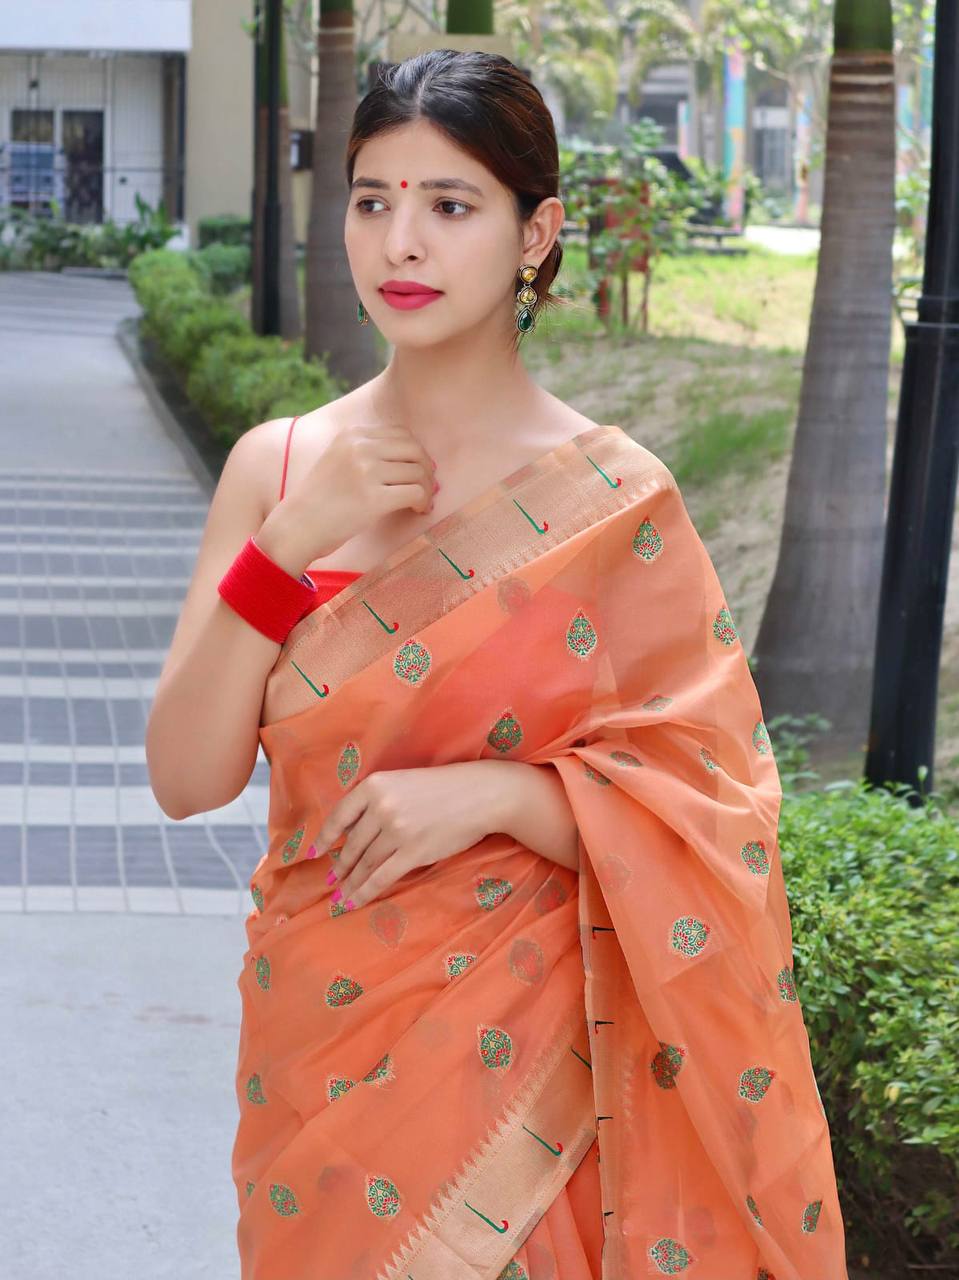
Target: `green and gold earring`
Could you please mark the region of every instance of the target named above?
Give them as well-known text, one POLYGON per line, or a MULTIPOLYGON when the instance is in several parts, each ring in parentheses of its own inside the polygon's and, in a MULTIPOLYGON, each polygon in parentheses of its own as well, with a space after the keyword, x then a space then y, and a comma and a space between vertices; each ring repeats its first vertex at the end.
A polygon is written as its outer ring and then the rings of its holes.
POLYGON ((369 315, 364 306, 362 301, 358 301, 356 319, 361 324, 367 324, 369 320, 369 315))
POLYGON ((539 299, 536 291, 531 287, 538 274, 538 270, 534 265, 524 264, 519 269, 518 273, 523 283, 516 295, 516 301, 519 308, 516 315, 516 326, 519 331, 524 334, 532 331, 535 326, 536 320, 534 309, 539 299))

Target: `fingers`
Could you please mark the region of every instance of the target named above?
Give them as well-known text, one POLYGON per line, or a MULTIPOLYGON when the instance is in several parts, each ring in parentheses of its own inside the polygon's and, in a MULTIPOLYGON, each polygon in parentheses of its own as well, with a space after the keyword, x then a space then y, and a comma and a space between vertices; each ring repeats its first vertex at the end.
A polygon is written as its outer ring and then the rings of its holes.
POLYGON ((376 898, 400 878, 395 849, 391 849, 385 836, 381 833, 346 872, 337 867, 336 887, 331 895, 331 901, 340 905, 346 910, 355 910, 376 898))

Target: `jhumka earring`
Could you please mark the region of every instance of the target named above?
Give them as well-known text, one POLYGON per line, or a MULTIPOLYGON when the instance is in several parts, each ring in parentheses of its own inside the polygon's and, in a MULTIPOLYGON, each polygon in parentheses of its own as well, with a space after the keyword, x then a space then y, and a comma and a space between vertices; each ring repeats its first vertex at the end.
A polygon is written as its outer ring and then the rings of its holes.
POLYGON ((367 324, 369 320, 369 315, 364 306, 362 301, 358 301, 356 319, 361 324, 367 324))
POLYGON ((539 299, 537 293, 531 286, 539 271, 534 265, 526 264, 520 267, 518 272, 523 282, 522 286, 516 294, 516 300, 520 307, 516 315, 516 326, 519 331, 524 334, 533 330, 536 320, 534 309, 539 299))

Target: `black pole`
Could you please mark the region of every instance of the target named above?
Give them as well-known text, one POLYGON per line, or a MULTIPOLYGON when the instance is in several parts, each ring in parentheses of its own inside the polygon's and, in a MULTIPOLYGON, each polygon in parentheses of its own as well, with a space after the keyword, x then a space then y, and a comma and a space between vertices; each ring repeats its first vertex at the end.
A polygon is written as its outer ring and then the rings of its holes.
MULTIPOLYGON (((938 677, 951 536, 955 508, 959 438, 959 97, 955 70, 959 63, 959 9, 954 0, 939 0, 936 12, 930 189, 923 284, 915 321, 907 322, 902 383, 887 517, 874 668, 871 720, 864 776, 873 785, 902 780, 922 794, 932 789, 938 677), (917 771, 924 765, 929 770, 924 781, 917 771)), ((918 806, 919 795, 909 797, 918 806)))
POLYGON ((263 334, 278 334, 280 327, 279 263, 280 247, 280 209, 278 171, 280 68, 282 0, 266 0, 265 29, 267 77, 266 89, 267 109, 266 180, 263 238, 263 334))

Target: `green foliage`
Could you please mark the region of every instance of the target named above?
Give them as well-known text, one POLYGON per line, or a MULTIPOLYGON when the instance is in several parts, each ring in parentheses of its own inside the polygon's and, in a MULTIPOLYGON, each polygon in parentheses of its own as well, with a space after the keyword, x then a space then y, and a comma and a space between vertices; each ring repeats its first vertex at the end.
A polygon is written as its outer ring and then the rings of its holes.
POLYGON ((183 383, 185 391, 205 419, 213 435, 228 447, 255 422, 302 413, 341 395, 348 389, 332 376, 323 360, 304 359, 302 339, 292 342, 277 336, 254 335, 247 320, 230 300, 210 293, 206 284, 217 272, 209 263, 225 262, 222 252, 245 253, 244 248, 212 243, 207 250, 185 253, 164 250, 143 254, 131 267, 128 277, 144 313, 141 322, 142 333, 153 341, 183 383))
POLYGON ((201 250, 214 243, 238 246, 243 245, 250 246, 252 238, 252 221, 250 217, 230 214, 223 214, 201 218, 197 227, 197 248, 201 250))
POLYGON ((279 406, 292 403, 291 414, 332 400, 341 392, 325 365, 317 360, 303 361, 302 341, 288 343, 276 335, 259 336, 246 329, 242 332, 224 331, 213 336, 204 346, 187 379, 186 392, 211 424, 215 434, 225 441, 233 440, 251 423, 287 415, 279 406))
MULTIPOLYGON (((959 1164, 959 939, 959 826, 936 792, 921 797, 904 785, 871 789, 864 780, 845 780, 800 793, 795 784, 818 776, 803 764, 806 755, 795 718, 783 717, 768 723, 784 793, 778 836, 793 928, 794 972, 816 1075, 829 1123, 851 1256, 879 1253, 904 1267, 909 1261, 959 1262, 959 1241, 954 1200, 959 1164)), ((818 716, 815 731, 829 726, 818 716)))
POLYGON ((569 217, 590 227, 591 286, 595 291, 603 279, 613 274, 619 283, 621 320, 625 330, 629 327, 628 283, 632 270, 643 269, 643 305, 641 311, 643 332, 648 328, 647 290, 659 257, 685 246, 688 240, 687 223, 696 208, 687 185, 652 153, 662 142, 662 130, 652 120, 626 126, 624 141, 620 146, 561 151, 561 188, 569 217), (615 219, 615 226, 605 225, 609 214, 615 219))
POLYGON ((52 216, 45 216, 15 207, 0 208, 0 269, 56 271, 75 266, 126 269, 137 256, 149 250, 163 247, 177 233, 161 204, 154 209, 136 192, 134 196, 138 215, 136 220, 121 225, 109 219, 99 224, 68 223, 62 216, 60 203, 51 200, 52 216))
POLYGON ((201 277, 206 288, 215 295, 227 295, 250 279, 252 254, 248 245, 213 241, 204 248, 191 252, 191 260, 201 277))

